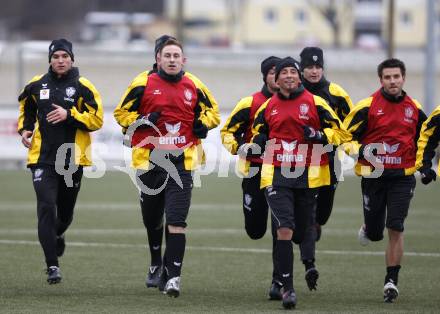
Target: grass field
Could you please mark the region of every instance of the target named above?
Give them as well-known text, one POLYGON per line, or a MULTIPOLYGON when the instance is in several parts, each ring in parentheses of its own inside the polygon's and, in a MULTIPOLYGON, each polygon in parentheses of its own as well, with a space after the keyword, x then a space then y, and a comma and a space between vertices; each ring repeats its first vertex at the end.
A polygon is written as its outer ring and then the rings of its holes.
MULTIPOLYGON (((153 289, 146 289, 144 282, 149 256, 135 188, 127 176, 118 172, 109 172, 101 179, 84 179, 73 224, 66 234, 67 245, 66 252, 60 261, 64 281, 58 285, 49 286, 46 281, 44 258, 37 240, 35 198, 29 173, 25 171, 0 171, 0 313, 147 313, 275 313, 283 310, 279 301, 268 301, 266 297, 271 278, 271 260, 269 231, 262 240, 252 241, 244 233, 240 201, 240 181, 237 177, 221 178, 214 176, 203 177, 202 188, 194 189, 192 206, 188 223, 187 249, 183 268, 181 297, 170 299, 153 289)), ((406 225, 405 255, 399 279, 400 296, 395 304, 382 303, 383 278, 385 270, 383 253, 386 242, 373 243, 366 247, 360 247, 357 241, 357 232, 362 220, 359 178, 347 178, 340 185, 333 214, 323 231, 323 236, 317 247, 317 265, 321 275, 317 291, 311 292, 306 288, 303 265, 298 260, 298 250, 295 246, 295 285, 298 297, 297 312, 310 313, 326 312, 339 313, 438 313, 440 302, 440 214, 438 203, 440 188, 438 183, 426 187, 419 184, 406 225)))

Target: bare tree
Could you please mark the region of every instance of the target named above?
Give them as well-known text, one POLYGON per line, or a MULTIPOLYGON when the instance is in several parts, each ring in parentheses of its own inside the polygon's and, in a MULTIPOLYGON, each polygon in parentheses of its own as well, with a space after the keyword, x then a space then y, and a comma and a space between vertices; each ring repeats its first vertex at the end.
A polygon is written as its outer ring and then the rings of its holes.
POLYGON ((341 45, 341 26, 343 26, 341 22, 345 20, 351 13, 353 9, 353 0, 309 0, 310 6, 319 12, 326 19, 330 26, 333 32, 333 46, 338 49, 341 45))
POLYGON ((241 45, 243 39, 241 35, 240 15, 243 9, 246 4, 247 0, 224 0, 225 5, 228 17, 226 21, 227 25, 228 35, 229 44, 234 46, 235 45, 241 45))

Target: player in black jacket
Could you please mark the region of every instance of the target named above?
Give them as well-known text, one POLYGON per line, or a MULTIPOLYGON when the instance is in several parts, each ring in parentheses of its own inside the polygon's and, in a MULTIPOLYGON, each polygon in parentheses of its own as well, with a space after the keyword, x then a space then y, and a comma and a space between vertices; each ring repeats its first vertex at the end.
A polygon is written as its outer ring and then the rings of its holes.
MULTIPOLYGON (((320 240, 321 232, 321 226, 326 224, 332 211, 335 193, 338 184, 337 175, 338 169, 341 169, 339 160, 335 156, 335 149, 332 152, 328 153, 331 181, 330 185, 322 186, 318 188, 318 193, 316 210, 312 216, 311 226, 308 230, 303 241, 300 245, 301 253, 301 258, 305 266, 305 279, 310 290, 316 290, 319 274, 315 266, 315 242, 320 240)), ((300 64, 303 78, 302 81, 304 87, 313 94, 322 97, 338 116, 342 122, 350 111, 353 106, 350 98, 346 91, 336 83, 328 81, 324 75, 324 61, 322 48, 316 47, 305 47, 300 54, 301 59, 300 64)))
POLYGON ((25 87, 19 96, 20 112, 18 122, 18 131, 22 138, 23 145, 29 149, 27 163, 32 172, 33 178, 33 183, 37 198, 38 236, 45 255, 48 277, 47 281, 51 284, 61 282, 58 258, 63 255, 65 247, 64 233, 72 222, 74 208, 79 190, 84 166, 92 165, 90 152, 91 138, 89 133, 102 127, 103 121, 103 110, 100 95, 90 81, 79 75, 78 68, 72 66, 74 59, 71 43, 65 39, 53 40, 49 47, 49 60, 50 66, 47 74, 35 76, 25 87))

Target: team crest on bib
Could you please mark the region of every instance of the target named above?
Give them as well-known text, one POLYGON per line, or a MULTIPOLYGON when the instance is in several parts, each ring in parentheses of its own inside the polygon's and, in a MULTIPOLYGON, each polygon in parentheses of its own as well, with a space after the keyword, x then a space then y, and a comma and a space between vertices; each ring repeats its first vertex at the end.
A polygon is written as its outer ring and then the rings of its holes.
POLYGON ((308 113, 309 109, 309 105, 307 104, 301 104, 300 107, 300 112, 302 115, 306 115, 308 113))
POLYGON ((192 99, 192 94, 191 90, 187 89, 185 89, 184 92, 185 99, 188 101, 191 101, 192 99))
POLYGON ((405 110, 405 116, 404 121, 409 122, 413 122, 413 119, 412 118, 414 113, 414 109, 411 107, 406 107, 405 110))
POLYGON ((76 93, 76 89, 73 87, 70 87, 66 88, 66 93, 67 97, 71 97, 76 93))
POLYGON ((309 105, 305 103, 304 103, 300 105, 300 116, 299 114, 300 119, 304 119, 308 120, 309 119, 308 115, 309 109, 309 105))
POLYGON ((191 101, 193 96, 193 94, 190 89, 185 89, 184 92, 184 104, 190 106, 192 105, 191 101))

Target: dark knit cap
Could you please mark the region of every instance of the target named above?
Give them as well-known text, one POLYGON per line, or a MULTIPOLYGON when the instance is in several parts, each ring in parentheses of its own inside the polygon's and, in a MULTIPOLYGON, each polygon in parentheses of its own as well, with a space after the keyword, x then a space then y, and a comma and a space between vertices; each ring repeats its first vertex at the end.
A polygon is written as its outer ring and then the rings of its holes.
POLYGON ((49 53, 48 55, 49 59, 49 63, 50 62, 52 55, 57 51, 61 50, 67 52, 70 56, 72 61, 74 61, 74 56, 72 48, 72 43, 66 39, 62 38, 63 39, 57 39, 52 41, 49 47, 49 53))
POLYGON ((266 84, 266 78, 269 72, 281 59, 281 58, 273 56, 270 56, 262 61, 261 66, 261 72, 263 75, 263 80, 266 84))
POLYGON ((155 40, 154 56, 156 59, 158 53, 165 43, 166 41, 170 39, 177 40, 175 37, 168 35, 167 36, 166 34, 159 37, 155 40))
POLYGON ((301 60, 301 68, 302 70, 306 67, 314 65, 320 66, 322 69, 324 66, 323 52, 321 48, 317 47, 305 47, 300 54, 301 60))
POLYGON ((298 72, 300 74, 299 62, 293 58, 291 57, 287 57, 282 59, 276 64, 276 70, 275 68, 276 73, 275 76, 275 80, 278 80, 279 75, 282 69, 286 68, 287 67, 291 67, 295 68, 298 72))

